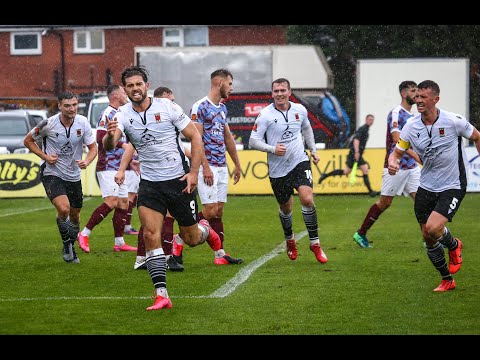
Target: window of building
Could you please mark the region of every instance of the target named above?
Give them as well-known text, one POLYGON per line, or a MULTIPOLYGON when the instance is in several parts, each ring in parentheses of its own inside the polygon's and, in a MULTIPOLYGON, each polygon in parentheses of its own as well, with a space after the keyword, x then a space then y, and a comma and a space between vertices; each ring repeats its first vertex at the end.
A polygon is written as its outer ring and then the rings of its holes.
POLYGON ((41 33, 37 32, 20 32, 16 33, 10 33, 10 51, 11 55, 40 55, 42 52, 41 33))
POLYGON ((196 46, 208 46, 208 27, 204 26, 205 27, 187 27, 183 28, 175 27, 168 27, 163 29, 163 47, 173 47, 196 46))
POLYGON ((74 31, 74 53, 104 53, 105 51, 104 30, 94 30, 90 31, 74 31))

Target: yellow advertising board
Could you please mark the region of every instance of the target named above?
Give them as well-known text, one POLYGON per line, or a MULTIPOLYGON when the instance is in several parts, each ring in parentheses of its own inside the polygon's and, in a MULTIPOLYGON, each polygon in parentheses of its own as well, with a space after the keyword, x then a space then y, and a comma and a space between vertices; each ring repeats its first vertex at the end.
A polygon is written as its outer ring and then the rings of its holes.
MULTIPOLYGON (((345 168, 345 164, 349 149, 331 149, 319 151, 320 160, 317 165, 312 165, 312 170, 314 181, 314 192, 322 194, 336 194, 340 193, 355 194, 367 194, 368 190, 363 181, 363 174, 360 168, 357 169, 356 174, 357 178, 355 183, 351 184, 348 176, 331 176, 325 179, 322 184, 318 184, 318 180, 321 174, 330 172, 336 169, 341 169, 345 168)), ((380 191, 382 182, 382 176, 384 165, 384 161, 386 152, 384 148, 377 148, 373 149, 367 149, 364 151, 363 158, 369 164, 369 180, 373 191, 380 191)))
MULTIPOLYGON (((312 171, 314 190, 315 193, 324 194, 331 194, 346 193, 350 194, 359 193, 368 193, 368 189, 364 185, 361 169, 357 169, 357 180, 354 185, 350 185, 349 178, 345 176, 335 176, 329 177, 319 185, 318 180, 322 173, 344 168, 348 149, 331 149, 327 150, 319 150, 320 162, 316 165, 312 164, 312 171)), ((238 151, 239 158, 242 167, 241 180, 235 185, 233 185, 233 163, 227 155, 230 178, 228 194, 273 194, 268 176, 267 157, 267 153, 253 150, 238 151)), ((385 149, 367 149, 364 154, 364 158, 370 165, 369 179, 373 190, 380 191, 382 174, 385 154, 385 149)))
MULTIPOLYGON (((40 160, 35 154, 9 154, 0 156, 0 198, 29 197, 45 197, 46 195, 40 179, 40 160)), ((266 153, 254 150, 238 151, 238 153, 242 169, 240 182, 233 186, 233 163, 227 155, 230 178, 228 194, 245 195, 264 195, 273 194, 268 176, 267 157, 266 153)), ((363 181, 361 169, 357 169, 357 180, 352 186, 347 176, 333 176, 328 178, 319 185, 318 180, 322 173, 344 168, 348 149, 332 149, 330 150, 319 150, 320 162, 316 165, 312 165, 314 192, 320 194, 341 194, 368 193, 363 181)), ((381 180, 385 153, 385 149, 366 149, 363 157, 370 163, 369 179, 373 190, 379 191, 381 187, 381 180)), ((86 170, 82 170, 82 185, 84 196, 102 196, 95 173, 96 159, 86 170)))
MULTIPOLYGON (((0 198, 33 197, 47 197, 40 178, 40 169, 41 161, 39 157, 31 153, 29 154, 14 154, 0 155, 0 198)), ((100 196, 101 194, 95 173, 96 159, 88 168, 82 171, 81 179, 84 196, 100 196)))

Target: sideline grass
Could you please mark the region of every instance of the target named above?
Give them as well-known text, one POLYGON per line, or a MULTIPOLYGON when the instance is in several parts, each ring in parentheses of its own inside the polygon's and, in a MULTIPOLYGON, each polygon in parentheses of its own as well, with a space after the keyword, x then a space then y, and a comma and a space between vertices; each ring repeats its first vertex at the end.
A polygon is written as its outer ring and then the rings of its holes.
MULTIPOLYGON (((327 264, 318 263, 308 248, 306 235, 298 241, 299 257, 291 262, 285 254, 276 200, 270 196, 230 196, 225 209, 224 220, 226 233, 225 250, 235 256, 245 258, 245 263, 238 266, 214 266, 212 250, 207 245, 184 249, 185 271, 181 273, 167 272, 168 290, 173 302, 173 309, 150 312, 145 310, 152 302, 153 287, 146 271, 133 270, 135 253, 114 253, 111 215, 93 230, 90 243, 91 254, 79 252, 80 264, 65 264, 61 255, 61 243, 55 223, 55 212, 47 199, 0 199, 0 302, 1 334, 180 334, 230 335, 237 334, 270 335, 304 334, 319 335, 361 335, 480 334, 480 245, 478 241, 478 205, 480 194, 468 193, 450 227, 454 235, 464 240, 464 265, 456 275, 457 290, 441 294, 431 291, 440 283, 440 277, 427 258, 413 212, 413 201, 407 198, 397 198, 367 235, 375 247, 361 250, 352 240, 352 236, 361 223, 369 207, 375 200, 365 195, 331 196, 316 196, 320 238, 329 260, 327 264)), ((101 202, 101 198, 88 198, 82 211, 81 226, 85 224, 93 209, 101 202)), ((295 198, 294 215, 295 234, 306 234, 299 204, 295 198)), ((136 236, 125 236, 127 243, 136 246, 136 236)), ((135 210, 133 226, 138 227, 138 218, 135 210)))

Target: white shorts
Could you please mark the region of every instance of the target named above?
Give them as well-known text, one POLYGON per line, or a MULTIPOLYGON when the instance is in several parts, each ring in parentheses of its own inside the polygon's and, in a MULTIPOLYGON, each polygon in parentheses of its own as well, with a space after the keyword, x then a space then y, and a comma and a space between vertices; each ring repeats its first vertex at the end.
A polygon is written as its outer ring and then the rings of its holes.
POLYGON ((413 169, 400 170, 393 176, 388 173, 388 169, 384 168, 382 176, 382 182, 381 195, 388 196, 402 195, 406 196, 410 196, 410 193, 416 192, 419 186, 420 174, 420 167, 418 166, 413 169))
POLYGON ((226 203, 227 201, 228 183, 228 179, 229 175, 227 166, 223 167, 210 166, 211 171, 212 169, 214 179, 214 183, 212 186, 208 186, 204 181, 203 174, 203 166, 200 166, 198 179, 198 183, 197 187, 199 196, 202 204, 205 204, 221 202, 226 203))
POLYGON ((128 187, 128 192, 131 193, 138 193, 139 184, 140 180, 140 176, 136 174, 137 173, 133 170, 129 170, 125 171, 125 182, 127 183, 128 187))
POLYGON ((128 198, 128 189, 126 181, 120 186, 115 182, 114 178, 117 171, 115 170, 106 170, 104 171, 96 172, 103 199, 104 198, 109 196, 113 196, 121 198, 128 198))

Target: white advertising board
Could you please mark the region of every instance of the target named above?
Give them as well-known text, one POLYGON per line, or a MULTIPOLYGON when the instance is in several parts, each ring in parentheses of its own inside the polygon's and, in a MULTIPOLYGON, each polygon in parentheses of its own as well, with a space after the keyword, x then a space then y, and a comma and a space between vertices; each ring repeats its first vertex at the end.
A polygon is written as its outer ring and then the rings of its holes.
MULTIPOLYGON (((401 81, 410 80, 419 83, 424 80, 432 80, 438 83, 440 88, 440 99, 437 106, 446 110, 460 114, 469 119, 469 59, 465 58, 400 58, 396 59, 357 59, 356 100, 356 128, 364 123, 367 114, 375 115, 375 121, 369 132, 369 140, 366 148, 376 148, 385 147, 385 139, 387 126, 386 121, 389 112, 400 103, 401 99, 398 88, 401 81)), ((412 113, 417 114, 415 104, 412 108, 412 113)))

